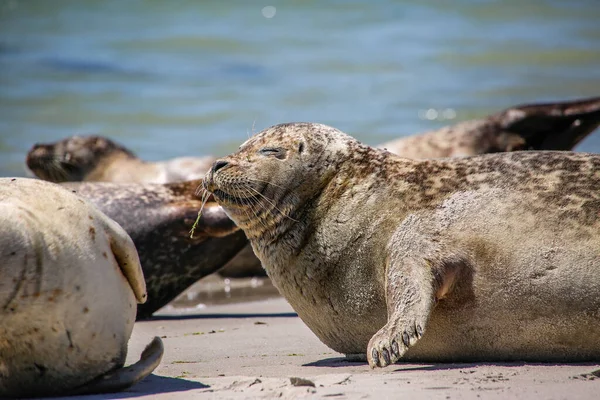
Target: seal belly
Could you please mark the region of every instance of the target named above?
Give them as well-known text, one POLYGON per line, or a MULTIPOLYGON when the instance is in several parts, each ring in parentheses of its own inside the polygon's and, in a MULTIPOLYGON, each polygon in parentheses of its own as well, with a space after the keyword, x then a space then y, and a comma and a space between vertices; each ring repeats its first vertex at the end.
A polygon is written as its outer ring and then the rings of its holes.
POLYGON ((6 191, 0 193, 0 396, 35 396, 65 393, 123 365, 126 357, 127 343, 132 331, 136 312, 136 296, 115 258, 109 242, 111 233, 105 229, 105 216, 72 194, 49 183, 23 179, 6 185, 6 191), (35 201, 34 193, 44 190, 49 206, 35 201))

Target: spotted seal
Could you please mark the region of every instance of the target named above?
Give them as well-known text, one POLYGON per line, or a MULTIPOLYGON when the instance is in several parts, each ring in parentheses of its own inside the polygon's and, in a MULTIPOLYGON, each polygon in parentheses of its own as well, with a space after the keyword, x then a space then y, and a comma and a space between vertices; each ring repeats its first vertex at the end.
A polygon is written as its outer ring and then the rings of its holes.
POLYGON ((562 102, 518 105, 481 119, 465 121, 433 131, 406 137, 382 144, 379 147, 406 158, 421 159, 464 156, 522 150, 570 150, 600 125, 600 97, 562 102))
POLYGON ((81 181, 127 182, 148 183, 165 183, 198 179, 204 175, 214 160, 212 157, 180 157, 165 161, 155 162, 144 161, 135 156, 133 152, 108 138, 95 136, 73 136, 54 143, 46 144, 35 144, 27 154, 26 161, 28 168, 39 178, 54 182, 81 181))
POLYGON ((245 142, 236 153, 217 160, 204 179, 204 186, 246 234, 272 281, 310 329, 330 348, 349 355, 366 355, 371 366, 385 366, 398 360, 429 361, 502 360, 578 361, 600 359, 600 188, 600 155, 564 152, 512 152, 470 157, 417 161, 399 157, 387 151, 372 148, 329 126, 311 123, 289 123, 268 128, 245 142))
POLYGON ((136 314, 136 303, 145 301, 147 296, 142 272, 134 244, 122 228, 90 204, 58 185, 38 180, 0 177, 0 397, 21 397, 113 392, 126 388, 148 375, 158 366, 163 353, 162 341, 157 337, 143 353, 140 362, 122 369, 136 314))
POLYGON ((247 243, 244 233, 230 220, 222 208, 211 199, 207 203, 193 238, 189 232, 196 218, 201 205, 201 200, 196 194, 196 190, 201 184, 201 180, 167 184, 116 183, 98 182, 65 183, 60 185, 93 203, 99 209, 122 226, 132 239, 137 249, 141 263, 148 293, 148 300, 143 304, 138 305, 138 319, 146 319, 198 280, 218 270, 237 254, 247 243))

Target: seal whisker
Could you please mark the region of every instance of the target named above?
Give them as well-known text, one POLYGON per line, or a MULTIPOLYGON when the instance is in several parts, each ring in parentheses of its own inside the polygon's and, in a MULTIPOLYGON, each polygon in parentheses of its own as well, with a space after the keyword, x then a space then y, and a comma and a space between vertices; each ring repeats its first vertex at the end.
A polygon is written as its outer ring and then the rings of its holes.
POLYGON ((293 218, 282 211, 269 199, 257 190, 253 188, 249 188, 253 191, 259 196, 261 197, 268 202, 271 206, 285 217, 295 222, 299 222, 299 221, 293 218))
POLYGON ((57 174, 57 180, 63 181, 67 181, 68 179, 68 174, 66 170, 61 166, 61 164, 65 164, 70 166, 74 166, 74 164, 70 163, 65 163, 65 162, 58 159, 57 158, 54 162, 53 167, 54 165, 54 170, 57 174))
MULTIPOLYGON (((263 214, 264 213, 260 213, 260 203, 252 204, 251 202, 249 205, 250 209, 260 224, 265 230, 269 230, 269 226, 265 223, 264 218, 264 217, 259 216, 263 214)), ((238 184, 236 188, 242 191, 248 195, 249 197, 253 195, 252 194, 246 187, 243 187, 238 184)), ((251 218, 249 218, 248 221, 251 221, 251 218)))
POLYGON ((200 199, 204 199, 204 197, 203 197, 205 193, 209 195, 211 195, 205 187, 203 182, 202 184, 198 185, 198 186, 194 192, 194 195, 200 197, 202 198, 200 199))
MULTIPOLYGON (((238 225, 245 225, 251 221, 256 220, 266 228, 266 227, 254 208, 252 202, 245 203, 246 207, 241 208, 247 218, 243 221, 238 221, 238 225), (251 217, 249 211, 248 213, 247 207, 254 214, 255 218, 251 217)), ((246 190, 238 184, 234 184, 232 188, 236 191, 240 191, 246 195, 250 197, 250 192, 246 190)))
POLYGON ((60 164, 58 160, 54 159, 51 159, 46 166, 47 171, 48 175, 52 181, 59 182, 63 180, 64 176, 60 167, 60 164))
POLYGON ((283 190, 284 188, 281 186, 271 182, 270 181, 262 180, 255 178, 248 178, 249 183, 250 182, 254 182, 265 183, 272 186, 276 187, 283 190))
MULTIPOLYGON (((255 217, 255 219, 264 227, 262 228, 266 228, 266 226, 262 220, 258 215, 257 212, 254 207, 253 204, 248 204, 250 210, 255 217)), ((246 210, 245 206, 243 209, 245 214, 247 218, 245 222, 246 223, 253 220, 253 219, 250 215, 250 213, 246 210)))
MULTIPOLYGON (((270 210, 266 207, 264 207, 264 200, 257 196, 258 201, 254 204, 252 204, 252 210, 256 218, 260 220, 262 227, 266 230, 268 230, 272 227, 268 224, 269 218, 269 214, 270 210)), ((251 187, 247 187, 243 189, 247 192, 249 196, 254 196, 250 190, 251 189, 255 191, 257 190, 251 187)))

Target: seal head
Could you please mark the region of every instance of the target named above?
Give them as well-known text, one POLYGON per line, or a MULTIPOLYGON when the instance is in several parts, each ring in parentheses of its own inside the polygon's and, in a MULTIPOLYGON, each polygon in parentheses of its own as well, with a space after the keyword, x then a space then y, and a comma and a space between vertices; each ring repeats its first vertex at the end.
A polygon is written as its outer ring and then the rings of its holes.
MULTIPOLYGON (((300 123, 278 125, 268 129, 253 137, 240 146, 240 152, 216 161, 204 180, 204 188, 212 193, 235 223, 245 231, 249 239, 267 237, 274 239, 292 224, 297 223, 304 204, 312 200, 331 180, 350 153, 350 148, 340 145, 339 131, 325 125, 300 123), (306 134, 315 130, 319 131, 315 134, 306 134)), ((345 140, 358 144, 351 136, 344 135, 345 140)))
POLYGON ((90 180, 85 178, 109 158, 135 158, 134 153, 107 138, 99 136, 73 136, 52 144, 35 144, 28 153, 26 160, 28 168, 39 178, 56 183, 60 182, 90 180))

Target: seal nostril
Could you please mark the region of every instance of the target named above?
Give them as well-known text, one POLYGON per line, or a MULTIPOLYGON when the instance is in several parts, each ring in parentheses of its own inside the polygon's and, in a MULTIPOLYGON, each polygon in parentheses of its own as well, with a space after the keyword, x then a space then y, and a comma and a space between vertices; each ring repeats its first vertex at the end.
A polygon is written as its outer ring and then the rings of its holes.
POLYGON ((220 160, 218 160, 214 162, 212 168, 213 173, 217 172, 220 169, 228 165, 229 163, 226 161, 220 160))

